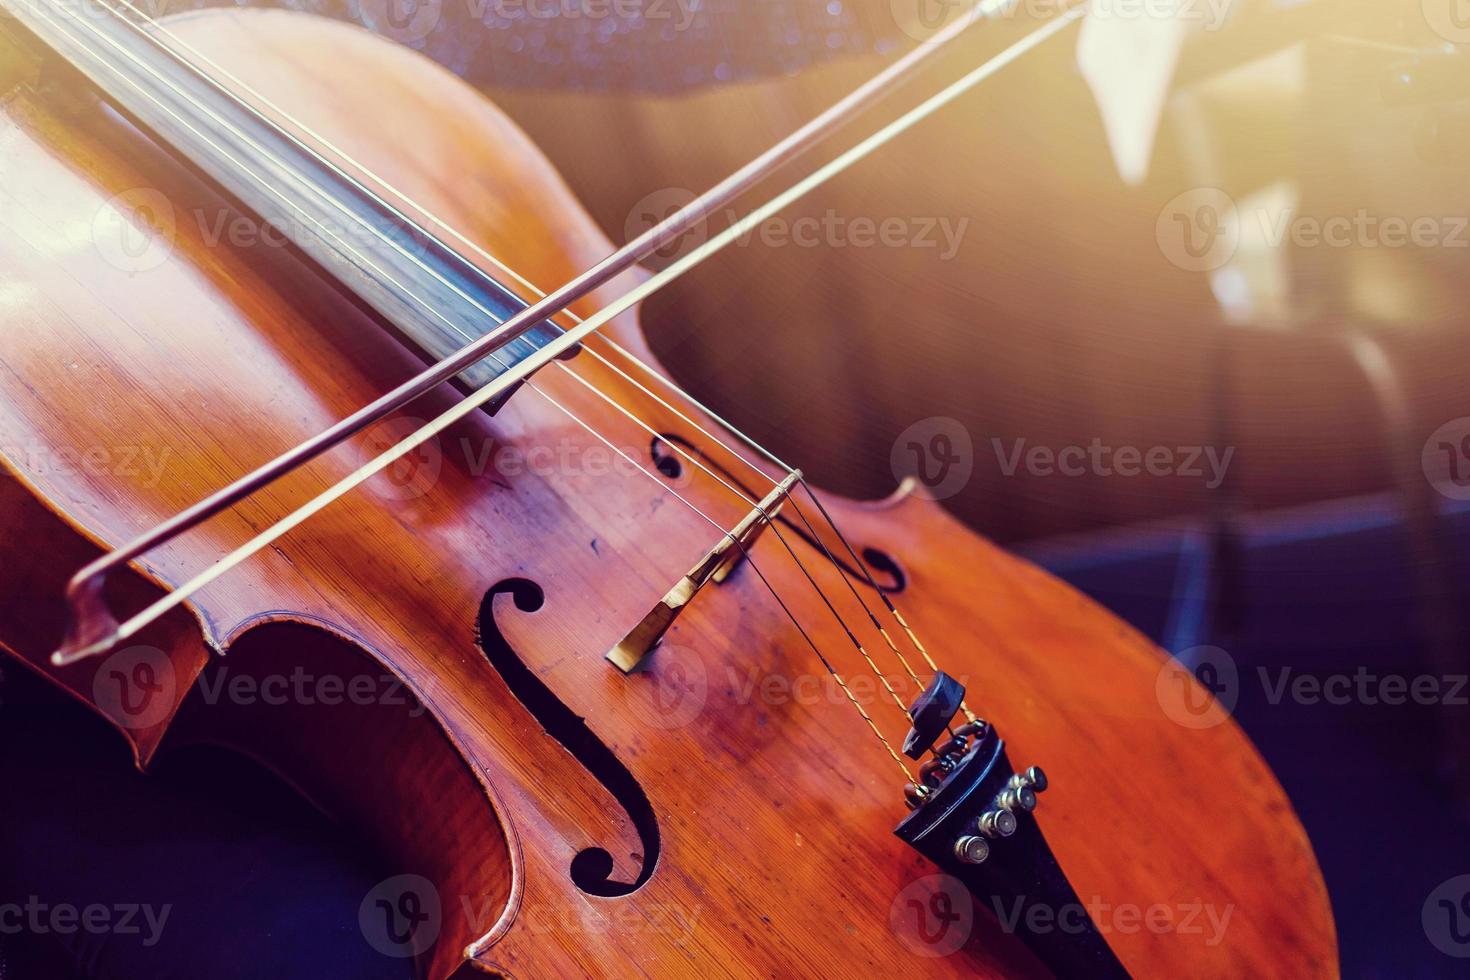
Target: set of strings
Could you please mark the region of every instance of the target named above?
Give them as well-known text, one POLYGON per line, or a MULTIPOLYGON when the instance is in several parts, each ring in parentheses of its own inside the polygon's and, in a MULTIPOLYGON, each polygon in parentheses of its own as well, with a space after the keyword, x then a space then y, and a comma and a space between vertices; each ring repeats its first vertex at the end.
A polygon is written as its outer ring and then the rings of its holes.
MULTIPOLYGON (((547 295, 538 286, 399 190, 324 137, 278 106, 213 60, 138 9, 130 0, 120 0, 123 6, 137 16, 142 23, 135 23, 122 13, 120 8, 109 8, 109 12, 153 44, 164 47, 163 36, 178 50, 188 52, 190 57, 184 60, 203 78, 210 80, 198 66, 205 63, 218 76, 229 80, 233 88, 226 87, 214 79, 217 88, 248 111, 259 112, 240 96, 243 91, 272 114, 273 120, 287 122, 315 142, 315 147, 306 145, 293 132, 284 134, 344 178, 355 183, 398 217, 409 222, 408 217, 343 171, 337 161, 342 161, 358 170, 377 186, 464 246, 480 256, 539 298, 547 295), (317 153, 317 146, 336 156, 335 160, 317 153)), ((783 471, 788 477, 795 474, 797 481, 820 513, 820 517, 852 560, 852 566, 881 600, 887 614, 898 626, 931 670, 938 671, 936 663, 886 591, 878 586, 862 560, 805 479, 755 440, 722 418, 662 374, 605 335, 599 335, 598 340, 612 352, 679 399, 725 428, 755 453, 783 471)), ((713 527, 733 543, 822 664, 908 779, 909 775, 907 767, 839 672, 822 652, 795 614, 733 532, 717 522, 692 501, 662 480, 594 427, 534 383, 529 376, 523 379, 526 385, 553 406, 713 527)), ((727 491, 740 499, 743 505, 756 507, 761 516, 875 676, 879 679, 897 708, 907 720, 907 709, 885 674, 881 671, 856 634, 781 530, 779 521, 749 492, 732 484, 717 473, 697 455, 674 443, 668 441, 669 446, 684 459, 721 485, 727 491)), ((867 618, 916 687, 922 686, 913 666, 860 592, 845 564, 837 559, 823 534, 819 532, 793 495, 788 490, 786 500, 826 559, 833 566, 867 618)), ((685 412, 654 392, 593 347, 590 335, 582 339, 581 349, 750 469, 761 479, 770 482, 773 487, 781 484, 743 454, 736 451, 685 412)), ((659 439, 660 433, 640 417, 583 377, 564 361, 556 360, 557 367, 654 438, 659 439)), ((88 25, 83 23, 93 33, 180 95, 185 95, 125 49, 88 25)), ((405 290, 421 307, 444 323, 468 344, 477 339, 460 329, 419 296, 405 290)), ((419 262, 420 266, 497 324, 502 322, 473 298, 419 262)), ((377 268, 333 231, 296 208, 309 222, 372 268, 377 268)), ((418 441, 411 437, 388 451, 378 460, 390 462, 432 437, 431 433, 418 441)), ((179 603, 216 575, 196 579, 170 597, 170 606, 179 603)), ((272 540, 320 509, 308 507, 297 512, 301 518, 279 522, 272 540)), ((455 251, 466 269, 490 282, 496 283, 484 270, 455 251)), ((509 372, 513 365, 506 364, 497 350, 487 355, 509 372)), ((196 106, 209 115, 222 126, 230 126, 228 122, 196 102, 196 106)), ((175 114, 176 118, 204 141, 209 138, 175 114)), ((569 309, 560 312, 579 325, 586 323, 569 309)), ((379 235, 382 241, 407 255, 402 248, 386 236, 379 235)), ((351 220, 357 217, 333 200, 340 211, 351 220)), ((283 195, 276 194, 287 207, 296 207, 283 195)), ((964 711, 972 722, 976 718, 966 705, 964 711)), ((230 127, 243 138, 249 138, 237 128, 230 127)), ((1061 25, 1054 22, 1047 26, 1055 29, 1061 25)), ((211 142, 214 147, 228 157, 227 153, 211 142)), ((75 43, 76 38, 64 31, 75 43)))

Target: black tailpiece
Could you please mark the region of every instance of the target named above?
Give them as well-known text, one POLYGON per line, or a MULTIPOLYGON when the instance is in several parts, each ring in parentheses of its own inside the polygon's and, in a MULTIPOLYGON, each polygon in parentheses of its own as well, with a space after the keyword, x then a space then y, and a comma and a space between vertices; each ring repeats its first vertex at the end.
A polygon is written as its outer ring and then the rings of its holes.
POLYGON ((1039 794, 1047 788, 1046 774, 1034 766, 1017 775, 994 728, 982 721, 962 725, 924 767, 925 786, 907 788, 912 811, 894 832, 948 874, 961 881, 978 902, 995 914, 1005 929, 1015 932, 1059 980, 1110 980, 1129 977, 1058 864, 1034 816, 1039 794))

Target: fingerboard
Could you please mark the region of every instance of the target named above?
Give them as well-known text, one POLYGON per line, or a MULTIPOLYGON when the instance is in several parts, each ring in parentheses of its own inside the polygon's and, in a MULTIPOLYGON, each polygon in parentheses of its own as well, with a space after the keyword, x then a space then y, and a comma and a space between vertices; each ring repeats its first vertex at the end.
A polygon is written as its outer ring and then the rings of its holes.
MULTIPOLYGON (((82 6, 65 0, 0 0, 0 5, 41 42, 84 74, 110 102, 279 232, 376 313, 428 361, 439 361, 483 336, 527 304, 327 156, 326 151, 290 133, 170 47, 160 44, 149 25, 100 1, 82 6)), ((501 375, 561 332, 553 324, 541 323, 511 340, 458 376, 464 386, 479 387, 501 375)))

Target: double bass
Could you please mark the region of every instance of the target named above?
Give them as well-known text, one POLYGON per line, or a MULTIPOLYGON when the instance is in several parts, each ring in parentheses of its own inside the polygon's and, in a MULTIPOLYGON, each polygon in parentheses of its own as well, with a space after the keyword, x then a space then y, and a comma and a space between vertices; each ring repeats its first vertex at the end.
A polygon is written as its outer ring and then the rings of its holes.
MULTIPOLYGON (((682 268, 650 273, 634 264, 844 126, 924 59, 918 51, 679 214, 619 250, 601 234, 536 147, 483 96, 419 54, 349 25, 288 11, 217 10, 155 20, 129 1, 1 0, 0 295, 4 397, 0 401, 0 646, 8 657, 108 718, 142 767, 181 744, 213 744, 254 758, 370 843, 395 871, 361 903, 363 939, 427 977, 688 975, 1327 976, 1337 972, 1332 916, 1310 845, 1275 777, 1211 693, 1133 630, 1074 591, 967 530, 910 483, 876 503, 827 495, 669 379, 640 334, 636 303, 682 268)), ((910 114, 794 183, 750 220, 909 132, 910 114)), ((730 237, 722 231, 685 256, 692 263, 730 237)))

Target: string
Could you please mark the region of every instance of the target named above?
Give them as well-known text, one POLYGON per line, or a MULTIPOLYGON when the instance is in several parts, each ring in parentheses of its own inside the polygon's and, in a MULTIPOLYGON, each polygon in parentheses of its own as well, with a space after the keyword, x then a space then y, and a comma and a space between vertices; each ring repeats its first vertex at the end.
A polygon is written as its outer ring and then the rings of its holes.
MULTIPOLYGON (((233 156, 183 118, 153 97, 130 79, 124 79, 136 90, 235 165, 241 172, 256 178, 259 183, 285 204, 295 210, 319 229, 369 266, 386 281, 392 282, 426 311, 435 316, 449 329, 467 340, 471 339, 454 323, 416 293, 403 286, 325 226, 308 214, 233 156)), ((199 108, 216 122, 229 128, 243 140, 263 150, 261 146, 253 141, 242 131, 159 75, 157 71, 78 16, 76 22, 153 76, 163 85, 199 108)), ((474 298, 434 271, 397 243, 364 223, 379 240, 386 243, 411 260, 427 273, 456 292, 459 296, 497 324, 502 322, 474 298)), ((139 26, 117 13, 116 8, 108 7, 119 22, 126 24, 152 43, 162 46, 158 39, 150 36, 139 26)), ((318 194, 318 199, 328 201, 350 220, 361 220, 328 194, 318 194)), ((63 28, 56 21, 38 10, 43 19, 74 43, 79 43, 76 36, 63 28)), ((158 24, 126 0, 121 1, 154 26, 158 24)), ((542 396, 558 408, 567 411, 548 394, 531 385, 542 396)), ((503 368, 509 368, 497 351, 492 356, 503 368)), ((704 516, 697 506, 690 503, 694 510, 704 516)))
MULTIPOLYGON (((263 534, 246 545, 246 549, 252 549, 247 552, 242 549, 223 560, 203 576, 199 576, 192 580, 191 587, 182 588, 176 592, 171 594, 170 598, 177 597, 176 601, 172 603, 156 603, 138 617, 135 617, 119 629, 118 634, 119 640, 125 638, 151 621, 196 592, 198 588, 202 588, 227 570, 235 567, 241 562, 269 543, 263 534), (152 616, 145 621, 140 623, 140 619, 152 616), (237 554, 239 559, 234 559, 237 554)), ((374 263, 368 261, 366 257, 346 243, 346 241, 308 214, 283 194, 261 181, 262 185, 269 190, 288 207, 295 211, 317 227, 326 237, 330 237, 378 273, 382 275, 384 279, 397 285, 404 294, 410 296, 426 310, 435 316, 451 330, 457 333, 466 340, 471 340, 453 322, 441 314, 414 292, 404 287, 390 276, 385 273, 374 263)), ((230 124, 219 115, 188 96, 161 76, 158 72, 101 32, 83 21, 82 26, 95 36, 102 40, 156 79, 162 84, 201 109, 206 115, 222 126, 231 130, 244 141, 253 143, 246 134, 237 127, 230 124)), ((243 173, 258 177, 240 163, 238 159, 201 132, 194 126, 148 93, 130 79, 125 79, 132 87, 177 121, 197 137, 204 141, 232 163, 243 173)), ((447 285, 464 299, 491 319, 500 322, 494 315, 481 304, 456 286, 437 274, 421 261, 384 235, 378 234, 378 238, 392 247, 411 260, 427 273, 447 285)), ((612 444, 593 428, 537 386, 527 381, 529 386, 554 406, 565 413, 579 424, 611 446, 612 444)), ((293 522, 285 522, 270 530, 280 530, 278 534, 273 536, 268 540, 273 540, 286 530, 295 526, 321 508, 312 509, 308 504, 308 508, 304 508, 291 516, 299 519, 293 522)), ((724 530, 695 504, 660 481, 656 481, 659 485, 672 494, 701 517, 708 521, 718 529, 724 530)), ((843 687, 853 701, 854 705, 859 708, 864 718, 883 742, 897 761, 897 756, 887 742, 878 731, 871 719, 852 696, 843 679, 833 671, 833 675, 843 687)), ((43 18, 53 27, 75 44, 78 40, 75 35, 61 27, 56 21, 42 13, 43 18)), ((352 488, 340 484, 333 488, 322 498, 318 498, 323 506, 338 498, 342 493, 335 494, 331 491, 341 488, 343 493, 352 488)), ((342 205, 328 195, 319 195, 319 198, 328 201, 340 212, 350 219, 355 217, 342 205)), ((131 27, 153 43, 159 44, 158 39, 149 37, 138 25, 133 24, 124 17, 118 16, 118 21, 131 27)), ((146 20, 152 21, 129 2, 127 6, 146 20)), ((492 356, 503 367, 508 367, 497 351, 492 356)), ((825 595, 822 596, 829 609, 833 608, 825 595)), ((844 621, 843 627, 851 637, 851 631, 844 621)), ((762 573, 761 578, 770 588, 770 584, 762 573)), ((815 582, 807 572, 808 579, 816 586, 815 582)), ((787 609, 789 615, 789 608, 782 602, 783 609, 787 609)), ((908 778, 908 771, 904 768, 905 777, 908 778)), ((257 142, 256 148, 262 149, 257 142)), ((824 666, 827 663, 823 657, 824 666)), ((831 667, 827 665, 830 672, 831 667)), ((780 597, 776 596, 779 602, 780 597)), ((797 627, 801 628, 798 622, 797 627)), ((127 4, 127 0, 122 1, 127 4)))
MULTIPOLYGON (((427 312, 437 317, 450 330, 467 340, 471 339, 452 321, 445 317, 432 305, 416 293, 403 286, 349 245, 341 238, 297 206, 288 198, 270 186, 265 180, 242 165, 237 158, 230 154, 188 122, 128 79, 124 79, 138 91, 237 166, 241 172, 256 178, 267 189, 279 199, 318 227, 321 231, 361 259, 385 280, 393 283, 427 312)), ((497 324, 501 322, 494 314, 471 296, 437 273, 397 243, 364 223, 377 237, 410 259, 428 274, 450 288, 471 305, 497 324)), ((124 57, 143 68, 163 85, 188 100, 188 95, 170 83, 144 62, 83 20, 77 20, 82 26, 122 53, 124 57)), ((265 149, 251 140, 247 135, 196 100, 190 99, 190 103, 199 107, 216 122, 227 126, 245 142, 250 142, 259 149, 265 149)), ((319 194, 318 198, 329 202, 350 220, 361 220, 328 194, 319 194)), ((132 23, 113 11, 119 22, 126 24, 156 45, 161 43, 155 38, 151 37, 138 25, 132 23)), ((42 14, 43 18, 73 42, 77 43, 77 37, 60 27, 54 20, 42 14)), ((157 24, 126 0, 122 1, 150 23, 157 24)), ((492 352, 492 357, 504 368, 510 368, 497 352, 492 352)), ((536 389, 544 397, 561 408, 548 393, 536 389)))
MULTIPOLYGON (((613 304, 528 358, 521 368, 527 374, 645 297, 753 227, 781 208, 842 171, 953 100, 974 85, 1057 32, 1081 13, 1080 9, 1053 20, 972 73, 857 145, 659 274, 652 277, 613 304)), ((462 405, 463 412, 451 411, 420 431, 418 441, 408 439, 360 472, 359 483, 448 424, 482 404, 513 382, 507 375, 491 383, 462 405)), ((332 490, 295 513, 270 532, 278 536, 354 486, 350 477, 334 496, 332 490)), ((176 592, 178 602, 184 597, 176 592)))
MULTIPOLYGON (((888 126, 776 198, 728 231, 741 234, 790 202, 843 170, 952 100, 964 91, 1054 33, 1081 12, 1076 11, 1056 19, 995 59, 896 122, 888 126)), ((555 348, 567 350, 573 337, 588 335, 612 317, 629 308, 643 297, 725 245, 736 236, 726 233, 718 237, 667 270, 667 275, 658 276, 644 284, 647 288, 635 289, 619 301, 582 325, 586 329, 578 329, 544 348, 521 365, 524 374, 548 361, 547 353, 555 348)), ((360 471, 360 482, 398 458, 402 454, 476 407, 483 404, 514 381, 507 376, 489 384, 470 400, 464 413, 450 412, 360 471)), ((351 477, 339 485, 340 493, 328 492, 302 508, 268 532, 278 536, 316 512, 356 484, 351 477)))
MULTIPOLYGON (((547 293, 523 275, 399 189, 332 141, 261 93, 242 79, 135 6, 130 0, 119 0, 123 5, 137 14, 174 44, 188 51, 191 56, 210 66, 212 70, 230 81, 236 90, 246 92, 279 119, 286 120, 336 157, 363 173, 372 182, 411 208, 431 223, 448 232, 456 239, 496 266, 538 297, 545 297, 547 293)), ((826 509, 816 498, 814 491, 804 477, 799 478, 807 493, 819 507, 826 522, 852 557, 854 566, 864 575, 868 585, 878 592, 890 614, 898 622, 932 670, 937 673, 939 669, 926 649, 904 619, 889 596, 874 581, 864 562, 859 558, 846 537, 826 509)), ((657 396, 587 344, 584 349, 599 361, 657 401, 664 407, 695 428, 726 452, 744 462, 760 476, 770 480, 773 486, 779 483, 744 457, 681 411, 657 396)), ((916 686, 922 688, 915 671, 854 586, 844 569, 843 579, 876 629, 916 686)), ((606 336, 601 338, 620 354, 669 386, 674 392, 713 417, 712 413, 689 393, 606 336)), ((796 472, 794 468, 782 462, 750 436, 722 419, 717 419, 741 440, 785 471, 788 476, 796 472)), ((817 532, 795 500, 791 500, 791 505, 831 563, 838 564, 822 537, 817 532)), ((866 659, 868 655, 839 614, 833 609, 844 629, 866 659)), ((695 461, 704 471, 718 480, 726 489, 745 497, 701 463, 695 461)), ((407 221, 407 216, 374 193, 373 198, 407 221)), ((318 157, 325 161, 342 177, 352 179, 329 157, 318 157)), ((490 281, 495 282, 479 267, 467 262, 466 268, 490 281)), ((611 399, 603 395, 608 401, 635 421, 642 422, 611 399)), ((571 309, 563 309, 562 313, 579 323, 581 318, 571 309)), ((577 380, 583 380, 563 363, 557 363, 577 380)), ((976 720, 966 704, 961 706, 972 722, 976 720)), ((893 694, 886 679, 875 667, 874 671, 893 694)), ((681 453, 693 461, 693 457, 681 449, 681 453)), ((293 141, 310 150, 292 135, 293 141)), ((793 551, 793 557, 800 565, 800 560, 793 551)), ((462 331, 456 329, 457 333, 469 339, 462 331)), ((748 501, 756 502, 752 495, 748 501)))
MULTIPOLYGON (((350 220, 357 220, 374 233, 378 239, 385 242, 411 260, 432 277, 447 286, 491 320, 498 324, 503 322, 471 296, 449 281, 386 236, 369 226, 330 195, 320 194, 319 198, 332 204, 341 213, 350 220)), ((167 87, 203 110, 208 116, 221 125, 226 125, 244 141, 250 143, 258 149, 264 151, 264 147, 252 140, 238 128, 234 126, 196 100, 191 99, 175 85, 171 84, 154 70, 131 53, 122 48, 114 41, 82 21, 83 26, 119 51, 132 62, 137 64, 167 87)), ((140 17, 143 21, 169 37, 181 46, 187 48, 215 68, 281 114, 291 118, 294 123, 310 132, 310 128, 305 126, 275 105, 212 60, 208 58, 151 18, 128 0, 120 0, 124 5, 140 17)), ((194 127, 134 84, 133 86, 152 101, 236 165, 241 171, 255 177, 284 203, 293 208, 338 242, 345 245, 344 240, 332 233, 287 198, 271 188, 260 177, 241 165, 238 159, 224 151, 213 141, 204 136, 194 127)), ((453 332, 468 341, 473 339, 454 323, 442 315, 429 303, 415 293, 407 289, 384 273, 382 278, 394 283, 424 309, 439 318, 441 322, 453 332)), ((407 196, 398 191, 367 168, 363 167, 343 151, 318 134, 313 134, 345 159, 366 172, 379 184, 407 202, 407 196)), ((162 41, 118 13, 117 8, 109 7, 118 21, 130 27, 151 44, 162 47, 162 41)), ((367 193, 372 193, 369 189, 354 180, 333 162, 313 153, 346 180, 350 180, 367 193)), ((494 283, 484 271, 469 263, 456 253, 452 253, 476 274, 494 283)), ((441 226, 448 227, 446 223, 430 214, 431 213, 410 201, 408 202, 441 226)), ((532 385, 540 394, 559 408, 566 410, 548 394, 532 385)), ((217 88, 224 92, 237 102, 243 105, 237 94, 230 92, 215 82, 217 88)), ((492 353, 493 358, 504 368, 510 368, 497 353, 492 353)), ((740 493, 723 481, 719 481, 728 489, 745 499, 745 495, 740 493)), ((366 262, 365 257, 349 246, 348 250, 366 262)), ((75 43, 76 37, 65 30, 61 32, 75 43)), ((292 136, 293 141, 307 150, 311 149, 292 136)), ((386 207, 391 207, 377 195, 371 195, 386 207)), ((408 221, 407 217, 395 209, 391 209, 400 217, 408 221)), ((382 272, 379 268, 371 263, 367 263, 377 272, 382 272)), ((47 16, 46 20, 54 26, 57 24, 47 16)), ((562 368, 570 373, 570 369, 558 362, 562 368)))
MULTIPOLYGON (((607 344, 728 429, 749 446, 791 474, 797 474, 798 482, 817 505, 828 525, 838 537, 853 560, 852 564, 863 576, 868 586, 880 596, 890 613, 905 631, 935 673, 939 669, 899 612, 887 592, 874 580, 865 563, 856 553, 843 532, 817 497, 804 475, 785 464, 752 438, 722 419, 691 394, 648 364, 603 335, 597 339, 607 344)), ((824 552, 829 562, 837 568, 874 625, 915 685, 922 689, 922 685, 911 665, 854 587, 846 567, 837 561, 796 500, 788 494, 787 498, 807 529, 811 538, 824 552)), ((672 405, 608 360, 599 356, 601 361, 623 378, 765 479, 775 485, 779 483, 684 412, 672 405)), ((962 702, 962 707, 971 722, 977 719, 962 702)), ((688 453, 674 445, 675 449, 688 458, 688 453)), ((576 313, 566 311, 575 320, 576 313)))
MULTIPOLYGON (((884 674, 880 672, 863 645, 782 533, 778 524, 757 501, 756 506, 773 532, 844 631, 847 637, 885 687, 905 719, 909 719, 909 712, 884 674)), ((573 377, 650 434, 658 438, 659 432, 580 376, 573 373, 573 377)), ((671 444, 675 451, 725 486, 735 490, 701 460, 678 445, 671 444)), ((844 581, 848 581, 846 573, 840 573, 844 581)))
MULTIPOLYGON (((881 598, 890 613, 899 624, 932 671, 939 673, 939 667, 885 590, 878 587, 866 565, 858 556, 847 538, 830 515, 818 496, 803 477, 800 482, 829 525, 833 530, 853 560, 853 565, 863 573, 868 583, 881 598)), ((962 698, 961 708, 970 723, 976 723, 979 719, 962 698)), ((907 660, 900 655, 905 667, 909 667, 907 660)), ((916 676, 913 680, 918 683, 916 676)))
MULTIPOLYGON (((186 532, 331 449, 483 359, 486 354, 546 320, 714 212, 716 205, 733 199, 780 166, 796 158, 909 77, 920 64, 950 43, 974 20, 960 18, 934 36, 930 43, 911 50, 673 215, 653 227, 500 326, 309 439, 213 493, 131 541, 110 550, 77 572, 68 583, 66 594, 70 615, 68 630, 58 657, 62 659, 92 648, 116 626, 102 597, 108 573, 186 532)), ((269 126, 270 122, 194 64, 169 51, 170 58, 269 126)), ((108 62, 83 44, 80 53, 108 68, 108 62)), ((163 44, 151 35, 143 35, 144 42, 165 51, 163 44)), ((321 161, 319 154, 295 140, 306 153, 321 161)), ((76 37, 62 30, 61 35, 77 45, 76 37)), ((278 126, 270 125, 279 136, 288 136, 278 126)), ((133 89, 140 88, 131 78, 125 78, 133 89)), ((144 97, 158 104, 148 91, 144 97)))
MULTIPOLYGON (((283 108, 213 59, 138 8, 131 0, 120 0, 123 6, 137 14, 141 19, 160 34, 167 37, 171 43, 189 52, 191 56, 206 64, 218 75, 229 80, 234 89, 219 87, 238 99, 238 92, 243 91, 257 101, 275 117, 287 120, 332 155, 363 173, 372 182, 417 212, 431 223, 451 233, 457 240, 471 248, 508 274, 523 286, 540 297, 545 297, 546 293, 506 263, 493 255, 416 201, 355 158, 351 154, 283 108)), ((867 603, 856 590, 844 572, 843 580, 860 604, 872 624, 882 636, 891 651, 898 659, 916 686, 920 686, 917 675, 891 638, 868 607, 867 603)), ((866 659, 872 664, 871 659, 851 629, 801 563, 800 559, 793 550, 792 557, 802 569, 803 573, 817 590, 848 636, 866 659)), ((744 460, 744 457, 702 427, 696 425, 686 414, 675 409, 659 398, 660 403, 670 410, 687 423, 693 425, 728 453, 744 460)), ((824 540, 818 535, 797 504, 793 499, 792 505, 824 552, 829 561, 836 563, 824 540)), ((371 189, 357 181, 339 167, 337 161, 328 156, 316 155, 341 177, 352 181, 359 187, 371 194, 371 189)), ((697 463, 705 472, 714 477, 728 490, 745 500, 745 496, 702 464, 697 463)), ((632 382, 632 379, 600 354, 588 347, 587 350, 598 360, 632 382)), ((401 211, 393 207, 379 195, 373 194, 373 198, 404 220, 410 220, 401 211)), ((497 285, 484 270, 466 261, 465 265, 472 273, 480 276, 497 285)), ((775 458, 762 447, 755 446, 754 441, 742 432, 737 434, 746 442, 770 458, 775 458)), ((902 706, 886 677, 877 671, 874 665, 874 670, 897 702, 902 706)), ((641 424, 642 422, 611 399, 607 399, 610 403, 641 424)), ((467 340, 473 340, 455 325, 451 323, 449 328, 467 340)), ((581 380, 564 362, 557 362, 564 371, 581 380)), ((568 309, 561 311, 578 323, 581 319, 572 311, 568 309)), ((312 150, 292 134, 287 134, 303 149, 312 150)), ((638 365, 654 374, 653 368, 638 360, 638 365)), ((828 517, 828 523, 841 538, 840 530, 828 517)), ((692 401, 689 394, 676 386, 673 389, 692 401)), ((501 322, 477 303, 476 306, 497 322, 501 322)), ((141 33, 141 28, 128 22, 125 18, 119 18, 141 33)), ((794 468, 782 465, 789 475, 795 472, 794 468)), ((637 385, 646 393, 653 395, 643 385, 637 385)), ((505 363, 498 356, 494 359, 504 367, 505 363)), ((618 348, 625 356, 632 357, 630 353, 618 348)), ((446 282, 463 297, 464 293, 446 282)), ((538 388, 537 391, 545 396, 549 400, 553 400, 538 388)), ((855 563, 867 574, 860 561, 855 563)), ((783 538, 782 543, 791 551, 790 547, 783 538)), ((876 588, 869 574, 868 582, 876 588)), ((762 476, 766 475, 757 468, 757 472, 762 476)), ((161 45, 157 38, 150 38, 161 45)), ((755 503, 753 496, 748 502, 755 503)), ((808 484, 807 490, 810 495, 811 490, 808 484)), ((772 480, 772 484, 776 485, 777 481, 772 480)), ((427 267, 420 264, 427 271, 427 267)))
MULTIPOLYGON (((873 719, 852 692, 843 676, 839 673, 822 653, 818 646, 781 596, 773 584, 760 569, 746 545, 733 532, 725 530, 706 516, 702 515, 728 538, 741 553, 743 559, 747 562, 824 667, 836 682, 889 754, 898 765, 906 781, 912 781, 912 777, 907 766, 877 726, 873 719)), ((597 438, 603 441, 607 446, 658 485, 667 489, 680 499, 688 503, 683 496, 669 488, 657 476, 583 421, 572 414, 572 419, 597 438)), ((765 517, 768 523, 771 523, 770 515, 757 503, 757 507, 765 517)), ((591 386, 577 375, 572 375, 580 381, 591 386)), ((640 421, 630 414, 634 421, 640 421)), ((901 702, 898 707, 903 711, 901 702)), ((797 558, 797 565, 801 564, 797 558)), ((597 391, 594 386, 592 390, 597 391)))
MULTIPOLYGON (((222 126, 226 126, 244 141, 250 143, 260 151, 265 149, 251 139, 237 127, 227 122, 223 117, 209 109, 197 100, 190 98, 176 86, 164 79, 159 73, 128 51, 124 49, 114 41, 84 22, 83 26, 89 29, 92 33, 117 50, 134 63, 138 65, 165 86, 186 99, 192 104, 199 108, 209 117, 222 126)), ((452 283, 445 279, 417 258, 381 233, 377 233, 376 237, 385 242, 411 260, 427 273, 446 285, 465 300, 497 323, 501 322, 497 317, 472 297, 452 283)), ((811 575, 789 544, 786 544, 787 550, 791 552, 792 556, 808 580, 817 591, 828 608, 838 620, 847 635, 872 666, 872 662, 848 625, 835 608, 820 586, 811 575)), ((217 143, 200 133, 198 129, 190 124, 176 113, 169 109, 157 100, 153 98, 144 90, 133 83, 133 87, 178 121, 198 137, 203 140, 233 163, 242 172, 258 177, 258 175, 253 174, 239 162, 239 160, 219 147, 217 143)), ((188 45, 171 32, 164 28, 141 11, 128 0, 121 0, 125 5, 144 20, 162 33, 167 35, 182 46, 187 47, 196 54, 198 54, 216 68, 239 84, 248 89, 259 98, 259 94, 219 66, 210 59, 205 57, 190 45, 188 45)), ((439 318, 450 330, 458 334, 468 342, 473 339, 465 334, 457 325, 441 314, 428 303, 412 291, 405 288, 395 280, 383 273, 383 278, 396 284, 407 295, 413 298, 423 308, 439 318)), ((527 381, 528 385, 555 407, 562 411, 579 424, 603 441, 612 446, 611 442, 604 437, 593 428, 533 383, 527 381)), ((341 244, 346 245, 342 238, 334 234, 296 205, 288 198, 268 187, 276 197, 317 226, 321 230, 341 244)), ((710 518, 696 505, 682 495, 675 492, 661 481, 656 481, 662 487, 670 492, 692 510, 717 528, 721 527, 710 518)), ((126 18, 118 15, 115 8, 109 8, 113 11, 118 21, 130 27, 151 43, 162 48, 162 42, 155 37, 148 34, 138 25, 134 24, 126 18)), ((319 195, 319 199, 323 199, 334 206, 341 213, 350 219, 357 217, 344 206, 329 195, 319 195)), ((398 192, 375 174, 370 175, 382 186, 395 193, 401 198, 407 200, 406 196, 398 192)), ((376 271, 381 273, 379 267, 372 263, 368 262, 362 254, 349 246, 346 246, 349 251, 370 266, 376 271)), ((318 156, 340 175, 348 179, 352 179, 332 162, 318 156)), ((509 367, 498 353, 492 353, 492 358, 504 368, 509 367)), ((740 493, 724 481, 720 480, 721 484, 744 499, 745 495, 740 493)), ((579 381, 583 380, 563 364, 557 362, 560 366, 579 381)), ((894 699, 900 710, 904 712, 907 718, 907 712, 895 694, 894 699)), ((60 31, 76 44, 75 36, 64 30, 60 31)), ((415 203, 414 207, 427 215, 431 214, 427 210, 419 207, 415 203)), ((238 96, 218 86, 229 95, 239 101, 238 96)), ((478 267, 470 266, 478 274, 485 275, 478 267)), ((56 23, 48 17, 46 19, 53 27, 57 27, 56 23)), ((436 222, 447 227, 444 222, 434 217, 436 222)), ((626 457, 626 454, 614 446, 615 450, 626 457)), ((284 115, 289 115, 277 107, 273 107, 284 115)), ((358 163, 357 165, 366 172, 372 173, 358 163)), ((343 152, 343 156, 348 158, 350 162, 357 164, 343 152)), ((300 121, 293 118, 293 122, 301 126, 300 121)), ((887 678, 882 678, 885 686, 888 686, 887 678)), ((638 420, 630 412, 628 416, 642 423, 638 420)), ((395 209, 395 213, 406 219, 402 214, 395 209)), ((370 231, 377 231, 370 226, 367 226, 370 231)), ((268 104, 272 104, 269 100, 261 99, 268 104)), ((311 149, 297 141, 305 149, 311 149)), ((837 677, 839 683, 844 683, 841 678, 837 677)), ((706 466, 706 471, 714 475, 706 466)), ((893 693, 890 685, 888 690, 893 693)), ((380 198, 375 198, 385 204, 380 198)), ((323 139, 324 143, 330 142, 323 139)), ((340 154, 340 148, 336 148, 340 154)), ((871 719, 867 719, 871 725, 871 719)), ((130 78, 128 83, 132 84, 130 78)), ((305 127, 309 132, 309 127, 305 127)), ((643 470, 646 474, 648 470, 643 470)))

